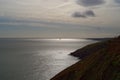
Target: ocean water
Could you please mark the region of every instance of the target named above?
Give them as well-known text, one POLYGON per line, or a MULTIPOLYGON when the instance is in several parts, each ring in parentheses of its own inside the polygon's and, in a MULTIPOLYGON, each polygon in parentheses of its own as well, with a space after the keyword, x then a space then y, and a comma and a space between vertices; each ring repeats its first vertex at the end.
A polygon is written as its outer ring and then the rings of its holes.
POLYGON ((83 39, 9 39, 1 38, 0 41, 0 80, 48 80, 54 76, 58 73, 63 70, 69 66, 70 66, 78 61, 78 59, 72 56, 68 55, 69 53, 73 52, 78 49, 88 44, 94 43, 95 41, 83 39))

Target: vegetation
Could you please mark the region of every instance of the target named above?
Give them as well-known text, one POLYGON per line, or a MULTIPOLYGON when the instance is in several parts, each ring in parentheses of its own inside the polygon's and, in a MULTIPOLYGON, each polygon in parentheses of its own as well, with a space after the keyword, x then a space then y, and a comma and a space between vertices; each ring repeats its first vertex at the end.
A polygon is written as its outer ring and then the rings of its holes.
POLYGON ((60 73, 51 79, 52 80, 120 80, 120 37, 116 38, 110 40, 97 43, 90 45, 87 46, 81 49, 80 49, 73 53, 70 54, 73 55, 77 57, 82 58, 82 60, 71 66, 60 73))

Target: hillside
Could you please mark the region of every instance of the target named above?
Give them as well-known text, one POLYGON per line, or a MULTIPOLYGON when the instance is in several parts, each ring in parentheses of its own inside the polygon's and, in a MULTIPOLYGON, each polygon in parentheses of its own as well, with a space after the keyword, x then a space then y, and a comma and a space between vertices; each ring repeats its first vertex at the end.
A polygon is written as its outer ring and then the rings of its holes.
POLYGON ((71 53, 71 55, 73 55, 82 59, 82 60, 71 66, 60 73, 51 79, 52 80, 120 80, 120 37, 117 37, 119 38, 115 38, 107 41, 100 42, 93 44, 87 46, 74 52, 75 53, 71 53))

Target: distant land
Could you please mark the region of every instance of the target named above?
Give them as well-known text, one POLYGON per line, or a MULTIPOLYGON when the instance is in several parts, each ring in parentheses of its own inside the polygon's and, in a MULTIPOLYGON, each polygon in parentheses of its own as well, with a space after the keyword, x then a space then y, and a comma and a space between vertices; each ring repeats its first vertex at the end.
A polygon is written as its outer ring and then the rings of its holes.
POLYGON ((74 52, 69 55, 72 55, 81 59, 80 61, 64 70, 51 79, 52 80, 120 80, 120 36, 112 39, 110 39, 106 40, 89 45, 86 46, 81 49, 77 50, 74 52))
POLYGON ((111 38, 84 38, 90 40, 95 40, 99 41, 108 40, 113 39, 111 38))

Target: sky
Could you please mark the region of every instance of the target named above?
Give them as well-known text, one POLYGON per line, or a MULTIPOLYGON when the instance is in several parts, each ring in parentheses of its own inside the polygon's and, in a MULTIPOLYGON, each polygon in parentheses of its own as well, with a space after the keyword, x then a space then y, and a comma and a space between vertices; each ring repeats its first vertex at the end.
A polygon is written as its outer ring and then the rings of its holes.
POLYGON ((31 38, 29 37, 36 38, 94 38, 107 37, 111 37, 118 36, 120 33, 120 0, 0 0, 0 38, 31 38))

